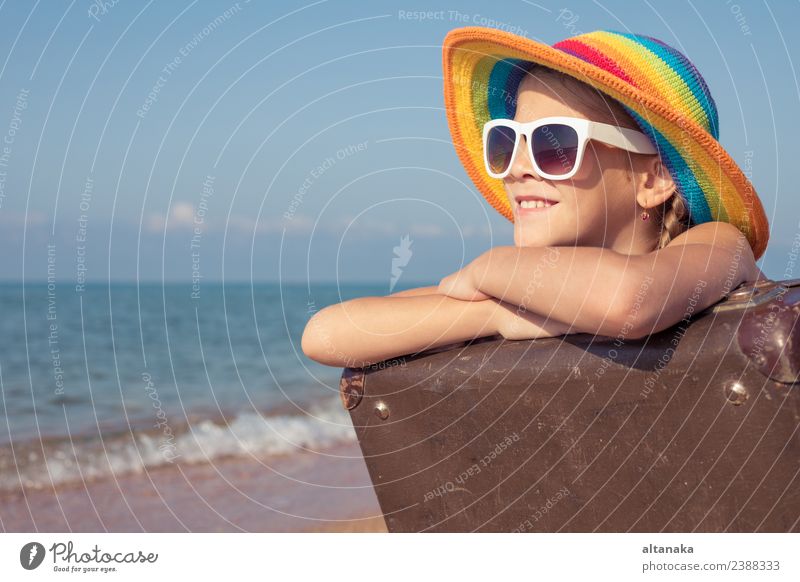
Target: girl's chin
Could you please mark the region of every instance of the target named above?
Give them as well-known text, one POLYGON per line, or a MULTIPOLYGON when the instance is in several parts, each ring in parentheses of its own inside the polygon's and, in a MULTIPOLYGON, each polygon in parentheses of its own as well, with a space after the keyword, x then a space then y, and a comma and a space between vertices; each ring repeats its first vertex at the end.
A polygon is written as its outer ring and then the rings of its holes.
POLYGON ((516 209, 514 225, 514 233, 515 245, 520 247, 527 246, 545 246, 552 245, 554 240, 559 237, 555 236, 559 221, 551 219, 550 214, 559 203, 550 208, 530 210, 516 209))
POLYGON ((551 244, 548 239, 551 237, 542 237, 540 232, 538 235, 531 233, 525 233, 523 228, 521 233, 519 228, 514 235, 515 246, 520 247, 530 247, 537 246, 535 247, 547 246, 551 244))

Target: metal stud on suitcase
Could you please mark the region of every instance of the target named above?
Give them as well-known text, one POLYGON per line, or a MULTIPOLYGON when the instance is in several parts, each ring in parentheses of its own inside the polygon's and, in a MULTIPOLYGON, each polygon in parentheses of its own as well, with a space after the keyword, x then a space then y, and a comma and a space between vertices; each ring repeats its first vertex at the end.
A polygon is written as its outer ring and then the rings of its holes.
POLYGON ((796 280, 742 285, 722 301, 677 326, 641 340, 624 340, 579 334, 529 341, 479 340, 451 349, 402 358, 363 369, 344 369, 340 385, 343 404, 349 410, 389 531, 563 531, 800 532, 800 279, 796 280))

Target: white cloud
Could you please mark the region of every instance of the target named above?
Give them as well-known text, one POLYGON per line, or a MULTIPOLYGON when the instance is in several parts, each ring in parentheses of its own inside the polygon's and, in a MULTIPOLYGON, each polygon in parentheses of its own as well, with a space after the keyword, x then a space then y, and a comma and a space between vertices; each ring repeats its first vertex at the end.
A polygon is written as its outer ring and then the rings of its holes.
MULTIPOLYGON (((153 232, 163 232, 165 228, 169 231, 176 231, 189 229, 194 227, 194 220, 195 210, 192 204, 185 202, 176 202, 171 208, 168 221, 166 216, 162 213, 157 212, 148 214, 144 221, 144 226, 146 230, 153 232)), ((202 226, 207 227, 207 216, 202 226)))
POLYGON ((489 237, 492 233, 492 228, 488 225, 484 224, 480 226, 468 225, 462 227, 462 234, 464 238, 481 237, 489 237))
POLYGON ((174 204, 171 211, 170 224, 174 222, 176 226, 184 226, 188 224, 192 224, 194 217, 194 208, 190 203, 184 202, 179 202, 174 204))
POLYGON ((444 235, 444 231, 440 225, 436 224, 413 224, 409 227, 409 231, 413 236, 432 238, 440 237, 444 235))

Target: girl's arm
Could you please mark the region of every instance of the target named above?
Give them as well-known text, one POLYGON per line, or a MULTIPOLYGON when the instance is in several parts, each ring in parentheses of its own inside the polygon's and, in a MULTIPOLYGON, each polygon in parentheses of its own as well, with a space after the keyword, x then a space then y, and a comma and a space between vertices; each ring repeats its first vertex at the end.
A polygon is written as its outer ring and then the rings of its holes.
POLYGON ((388 297, 402 297, 423 295, 438 294, 438 285, 433 285, 435 286, 430 286, 414 288, 390 294, 388 297))
POLYGON ((423 294, 414 296, 364 297, 329 306, 315 314, 307 324, 302 339, 302 349, 308 357, 323 364, 339 367, 362 367, 398 356, 407 355, 480 337, 500 335, 508 339, 531 339, 556 336, 568 332, 568 326, 532 313, 521 311, 516 307, 493 298, 480 301, 465 301, 437 294, 423 294))
POLYGON ((440 285, 440 292, 457 297, 469 297, 477 291, 522 307, 529 311, 571 324, 573 332, 583 332, 614 337, 620 335, 634 339, 665 329, 715 303, 743 281, 756 280, 758 272, 748 241, 737 228, 727 223, 713 222, 695 226, 678 236, 665 248, 642 255, 626 255, 605 248, 589 247, 496 247, 483 254, 466 268, 444 279, 440 285))

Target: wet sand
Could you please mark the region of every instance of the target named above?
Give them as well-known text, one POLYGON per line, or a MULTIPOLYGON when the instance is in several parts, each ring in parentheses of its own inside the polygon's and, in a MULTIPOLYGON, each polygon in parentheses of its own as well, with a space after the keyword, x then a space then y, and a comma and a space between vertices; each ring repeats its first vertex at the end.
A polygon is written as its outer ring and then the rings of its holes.
POLYGON ((145 472, 41 489, 25 488, 12 493, 0 493, 0 528, 5 532, 221 532, 236 531, 259 532, 386 532, 386 527, 357 444, 353 443, 318 452, 302 452, 285 456, 259 459, 235 457, 221 459, 209 464, 172 464, 145 472))

